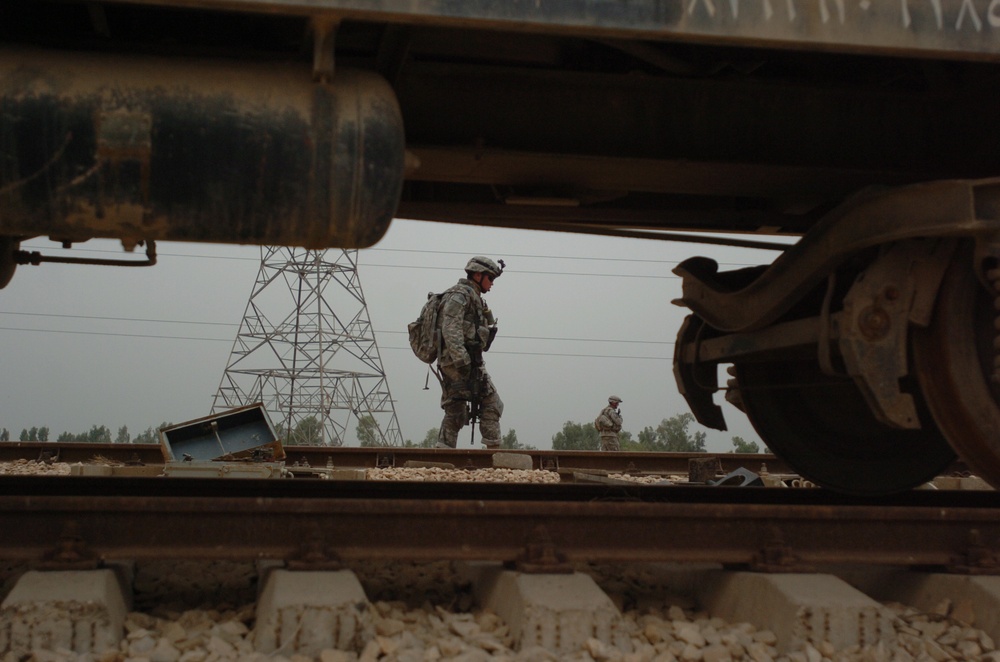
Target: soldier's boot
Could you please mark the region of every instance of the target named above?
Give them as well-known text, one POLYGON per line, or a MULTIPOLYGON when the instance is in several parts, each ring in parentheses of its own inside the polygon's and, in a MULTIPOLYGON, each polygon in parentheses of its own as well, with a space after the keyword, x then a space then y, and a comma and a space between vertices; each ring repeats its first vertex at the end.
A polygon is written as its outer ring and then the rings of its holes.
POLYGON ((457 445, 458 430, 450 429, 443 422, 439 431, 439 435, 436 447, 440 449, 455 449, 457 445))
POLYGON ((444 407, 445 415, 440 426, 437 447, 455 449, 457 446, 458 436, 459 432, 464 425, 467 417, 465 403, 460 401, 449 403, 444 407))
POLYGON ((498 449, 501 445, 501 434, 499 422, 499 413, 492 408, 484 412, 479 425, 482 438, 482 444, 488 449, 498 449))

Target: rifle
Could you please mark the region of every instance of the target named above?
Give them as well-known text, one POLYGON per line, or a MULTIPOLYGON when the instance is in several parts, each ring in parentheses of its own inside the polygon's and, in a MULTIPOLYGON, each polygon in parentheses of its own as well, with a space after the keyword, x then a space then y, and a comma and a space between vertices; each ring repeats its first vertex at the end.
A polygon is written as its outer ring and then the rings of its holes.
POLYGON ((470 404, 469 419, 471 426, 470 445, 474 446, 475 430, 475 425, 481 414, 483 377, 483 368, 482 349, 479 343, 476 343, 466 346, 471 359, 470 369, 471 367, 469 388, 470 394, 470 404))

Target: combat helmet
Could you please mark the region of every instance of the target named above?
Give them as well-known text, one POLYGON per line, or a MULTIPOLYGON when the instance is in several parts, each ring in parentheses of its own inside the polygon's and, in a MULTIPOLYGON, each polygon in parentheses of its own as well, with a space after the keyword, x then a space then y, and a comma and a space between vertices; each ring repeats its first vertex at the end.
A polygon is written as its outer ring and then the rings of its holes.
POLYGON ((489 258, 482 256, 475 256, 469 260, 465 268, 466 273, 471 277, 472 273, 482 272, 490 275, 491 279, 496 280, 502 273, 505 266, 503 260, 499 260, 499 265, 489 258))
POLYGON ((621 398, 616 395, 613 395, 608 398, 609 403, 615 403, 615 402, 619 403, 623 402, 621 398))

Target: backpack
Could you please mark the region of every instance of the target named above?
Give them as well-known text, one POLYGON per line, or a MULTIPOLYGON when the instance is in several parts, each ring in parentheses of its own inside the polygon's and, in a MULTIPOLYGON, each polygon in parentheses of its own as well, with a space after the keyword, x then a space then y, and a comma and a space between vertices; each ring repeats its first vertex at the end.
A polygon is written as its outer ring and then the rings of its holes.
POLYGON ((594 426, 596 430, 601 431, 605 431, 605 429, 610 429, 611 425, 611 422, 607 416, 605 415, 603 409, 594 422, 594 426))
POLYGON ((426 363, 432 363, 437 359, 440 345, 440 332, 437 322, 442 293, 428 292, 427 299, 415 321, 408 324, 408 332, 410 345, 417 358, 426 363))

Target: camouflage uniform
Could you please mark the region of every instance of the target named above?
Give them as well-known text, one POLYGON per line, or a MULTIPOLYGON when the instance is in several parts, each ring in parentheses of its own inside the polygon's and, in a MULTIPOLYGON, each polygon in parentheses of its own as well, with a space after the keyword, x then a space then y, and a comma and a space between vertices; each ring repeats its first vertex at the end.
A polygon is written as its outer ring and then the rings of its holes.
MULTIPOLYGON (((459 431, 469 422, 468 404, 472 396, 470 384, 472 368, 472 353, 478 348, 489 349, 491 325, 495 330, 492 317, 481 296, 481 290, 475 282, 463 277, 458 283, 443 293, 438 319, 440 324, 442 347, 438 359, 438 368, 442 386, 441 406, 445 413, 439 432, 439 447, 456 448, 459 431)), ((483 444, 488 447, 500 447, 501 439, 499 420, 503 410, 503 405, 484 365, 480 390, 481 404, 479 424, 483 444)), ((494 272, 497 277, 502 269, 497 266, 494 272)), ((485 258, 473 258, 487 261, 491 265, 496 266, 485 258)))
POLYGON ((602 410, 595 423, 600 435, 601 450, 606 451, 620 451, 619 434, 622 427, 623 418, 617 408, 611 405, 612 402, 621 402, 621 399, 616 396, 612 396, 609 400, 609 405, 602 410))

